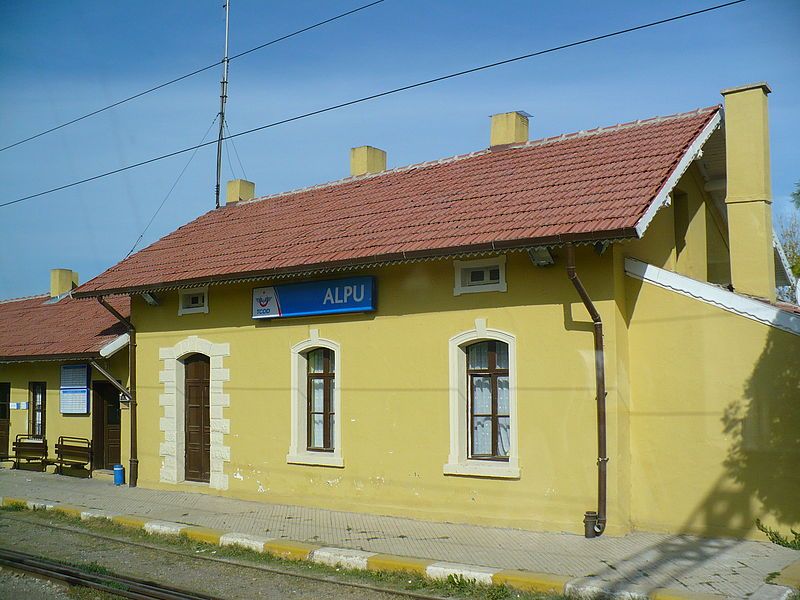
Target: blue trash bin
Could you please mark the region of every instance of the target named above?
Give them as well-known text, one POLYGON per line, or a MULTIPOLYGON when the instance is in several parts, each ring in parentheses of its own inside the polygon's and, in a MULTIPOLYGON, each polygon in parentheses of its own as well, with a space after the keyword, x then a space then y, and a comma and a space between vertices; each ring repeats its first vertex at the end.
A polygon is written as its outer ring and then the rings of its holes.
POLYGON ((114 485, 119 486, 124 484, 124 467, 119 464, 113 465, 114 485))

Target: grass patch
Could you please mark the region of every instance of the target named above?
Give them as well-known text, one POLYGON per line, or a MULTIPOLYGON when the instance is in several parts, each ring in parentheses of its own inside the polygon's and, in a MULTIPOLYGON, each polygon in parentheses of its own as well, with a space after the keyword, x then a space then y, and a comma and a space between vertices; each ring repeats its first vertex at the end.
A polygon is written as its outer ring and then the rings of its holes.
POLYGON ((13 502, 11 503, 0 507, 3 511, 10 512, 17 512, 24 511, 28 508, 26 504, 22 502, 13 502))
MULTIPOLYGON (((564 595, 520 591, 504 585, 495 586, 477 583, 458 576, 451 576, 444 580, 433 580, 419 574, 388 571, 372 571, 330 567, 311 562, 285 559, 239 546, 219 546, 191 540, 183 536, 174 536, 148 533, 141 529, 131 528, 103 519, 91 519, 85 520, 56 511, 32 511, 36 518, 41 518, 53 524, 67 525, 100 535, 104 534, 161 547, 189 555, 203 555, 211 557, 238 561, 256 566, 261 565, 300 575, 304 574, 348 582, 353 582, 381 587, 387 590, 410 591, 453 598, 462 598, 468 600, 567 600, 564 595)), ((91 564, 103 569, 101 565, 91 564)), ((81 569, 80 565, 71 565, 81 569)))
POLYGON ((800 532, 790 529, 792 537, 786 536, 782 534, 778 531, 763 524, 760 519, 756 519, 755 523, 757 528, 764 533, 771 542, 778 545, 792 549, 800 550, 800 532))

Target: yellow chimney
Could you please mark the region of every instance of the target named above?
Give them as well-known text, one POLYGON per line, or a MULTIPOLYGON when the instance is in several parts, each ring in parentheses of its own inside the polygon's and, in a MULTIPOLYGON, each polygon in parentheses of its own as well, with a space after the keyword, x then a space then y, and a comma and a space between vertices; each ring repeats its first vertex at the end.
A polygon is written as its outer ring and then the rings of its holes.
POLYGON ((351 176, 358 176, 373 173, 377 173, 386 170, 387 162, 387 157, 386 152, 377 148, 370 146, 359 146, 361 147, 351 148, 350 157, 350 170, 351 176))
POLYGON ((725 123, 727 190, 726 202, 728 217, 730 256, 732 285, 736 291, 774 301, 776 296, 771 203, 771 183, 767 96, 771 91, 768 85, 763 82, 722 90, 725 107, 725 123))
POLYGON ((226 199, 226 204, 229 204, 241 201, 255 199, 255 183, 242 179, 235 179, 227 182, 226 199))
POLYGON ((50 274, 50 297, 53 298, 60 296, 70 291, 79 285, 78 273, 68 269, 51 269, 50 274))
POLYGON ((491 120, 490 146, 525 143, 529 138, 529 116, 525 113, 517 111, 492 115, 491 120))

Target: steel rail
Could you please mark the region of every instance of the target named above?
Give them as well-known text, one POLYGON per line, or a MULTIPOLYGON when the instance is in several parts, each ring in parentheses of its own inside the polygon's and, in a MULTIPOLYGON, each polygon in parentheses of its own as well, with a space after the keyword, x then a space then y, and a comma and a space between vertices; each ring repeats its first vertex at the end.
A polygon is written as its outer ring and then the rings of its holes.
POLYGON ((189 591, 131 577, 100 573, 91 573, 74 566, 56 562, 40 557, 12 550, 0 548, 0 563, 8 567, 63 581, 75 585, 85 586, 130 598, 148 600, 218 600, 217 597, 189 591))
POLYGON ((417 600, 447 600, 446 597, 378 586, 363 583, 342 581, 328 577, 311 575, 273 567, 245 562, 240 560, 194 554, 190 554, 159 545, 133 541, 117 536, 92 533, 75 527, 54 525, 49 523, 43 523, 18 516, 0 515, 0 520, 19 521, 32 525, 54 530, 69 532, 100 540, 109 541, 166 553, 182 557, 222 564, 237 566, 279 575, 289 576, 312 581, 379 592, 389 595, 395 595, 413 598, 417 600))

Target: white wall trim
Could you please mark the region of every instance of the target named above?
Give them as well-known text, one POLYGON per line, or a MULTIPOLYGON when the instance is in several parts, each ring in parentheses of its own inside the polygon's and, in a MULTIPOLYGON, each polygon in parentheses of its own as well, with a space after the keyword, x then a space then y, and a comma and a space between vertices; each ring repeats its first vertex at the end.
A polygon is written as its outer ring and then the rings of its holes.
POLYGON ((669 204, 672 190, 697 156, 699 152, 710 136, 720 125, 722 121, 722 112, 720 109, 704 128, 686 151, 676 167, 636 225, 637 236, 641 238, 655 215, 661 207, 669 204))
POLYGON ((450 430, 450 452, 447 463, 443 467, 443 474, 452 475, 519 479, 520 475, 518 445, 517 388, 516 349, 516 337, 510 333, 486 327, 486 319, 480 318, 475 320, 475 328, 455 335, 449 341, 449 396, 450 430), (469 459, 467 451, 468 445, 468 435, 466 423, 467 404, 466 357, 464 349, 467 345, 484 340, 499 340, 509 345, 509 391, 511 428, 509 458, 508 462, 469 459))
POLYGON ((723 289, 715 285, 693 279, 628 257, 625 261, 625 270, 627 275, 663 288, 706 303, 741 316, 800 336, 800 315, 796 315, 764 302, 723 289))
POLYGON ((342 446, 342 430, 341 395, 342 383, 341 346, 337 342, 319 337, 319 330, 310 328, 309 338, 292 346, 290 355, 291 365, 291 425, 290 446, 286 459, 287 463, 344 468, 342 446), (334 352, 334 429, 333 452, 307 451, 307 403, 306 380, 307 364, 305 353, 316 348, 325 348, 334 352))
POLYGON ((127 347, 129 340, 129 334, 126 333, 116 338, 101 348, 99 352, 102 357, 107 358, 111 357, 123 348, 127 347))
POLYGON ((208 313, 209 311, 209 297, 208 286, 200 287, 180 289, 178 293, 178 315, 180 316, 189 314, 208 313), (204 302, 203 306, 190 308, 183 308, 183 297, 192 294, 202 292, 204 295, 204 302))
POLYGON ((163 363, 163 369, 158 375, 165 388, 158 398, 163 411, 159 426, 164 435, 159 450, 162 461, 159 480, 163 483, 182 483, 185 479, 185 429, 184 363, 180 360, 188 355, 197 353, 207 355, 210 360, 210 382, 209 386, 210 416, 210 471, 209 488, 227 490, 229 485, 228 476, 224 471, 224 462, 230 462, 230 447, 224 444, 225 437, 230 431, 230 420, 223 417, 223 409, 230 405, 230 395, 223 393, 224 382, 231 380, 229 370, 223 367, 223 359, 230 355, 229 343, 212 343, 193 334, 173 346, 160 348, 158 357, 163 363))
POLYGON ((506 273, 506 255, 499 255, 490 258, 486 258, 475 260, 456 260, 453 262, 455 271, 454 290, 453 292, 454 296, 470 293, 493 292, 507 292, 506 273), (496 283, 490 283, 478 285, 463 285, 461 273, 462 269, 488 267, 497 265, 499 269, 499 281, 496 283))

